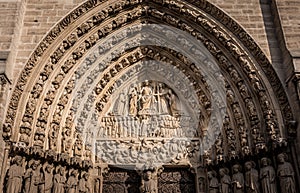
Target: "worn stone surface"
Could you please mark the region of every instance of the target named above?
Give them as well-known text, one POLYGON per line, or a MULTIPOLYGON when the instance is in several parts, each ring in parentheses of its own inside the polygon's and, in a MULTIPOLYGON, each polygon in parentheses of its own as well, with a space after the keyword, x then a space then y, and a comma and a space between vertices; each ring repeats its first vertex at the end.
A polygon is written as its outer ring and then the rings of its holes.
MULTIPOLYGON (((205 192, 209 188, 216 189, 215 184, 221 183, 223 192, 229 191, 230 172, 223 168, 218 177, 213 170, 207 174, 205 168, 216 169, 226 161, 228 168, 233 166, 232 160, 240 160, 245 170, 237 169, 239 183, 245 178, 245 184, 237 184, 233 192, 241 192, 240 188, 249 189, 251 184, 256 186, 261 182, 251 180, 258 178, 259 172, 277 165, 282 190, 296 192, 295 183, 290 190, 286 189, 283 168, 288 168, 290 173, 299 183, 299 170, 296 157, 299 150, 294 144, 299 117, 300 77, 296 73, 299 68, 299 16, 300 2, 288 0, 207 0, 220 10, 200 1, 186 0, 197 9, 186 6, 186 1, 155 1, 146 6, 144 1, 124 1, 118 5, 116 0, 98 7, 99 1, 92 1, 88 4, 82 4, 84 0, 16 0, 0 2, 0 36, 0 72, 2 76, 0 94, 1 148, 3 153, 5 139, 12 154, 0 154, 2 188, 5 172, 20 173, 18 154, 23 157, 24 180, 34 181, 44 175, 56 178, 71 191, 78 185, 83 191, 91 191, 87 184, 92 183, 94 192, 112 189, 116 192, 126 192, 129 186, 109 184, 115 180, 125 182, 127 175, 131 175, 129 184, 139 184, 142 192, 156 192, 168 190, 168 180, 172 181, 172 191, 183 191, 176 176, 185 175, 184 187, 191 192, 205 192), (137 23, 163 22, 188 33, 203 44, 200 51, 193 48, 194 42, 182 41, 181 35, 154 27, 149 28, 159 34, 171 38, 191 56, 203 56, 200 61, 206 68, 193 64, 188 57, 176 50, 154 46, 137 46, 126 35, 140 32, 141 28, 129 26, 127 33, 116 36, 112 42, 101 42, 102 38, 133 21, 137 23), (225 96, 219 95, 217 88, 210 90, 210 81, 202 72, 213 74, 225 88, 225 96), (104 52, 114 48, 118 41, 127 43, 112 54, 115 58, 99 58, 104 52), (108 170, 107 164, 135 167, 136 172, 131 173, 121 170, 108 170), (269 161, 263 170, 255 157, 263 152, 269 161), (169 64, 169 68, 142 62, 150 59, 169 64), (171 170, 178 166, 191 169, 187 171, 171 170), (95 148, 91 142, 95 137, 99 138, 95 148), (169 138, 180 139, 180 143, 174 140, 168 143, 169 138), (225 12, 229 18, 221 14, 219 10, 225 12), (214 108, 221 110, 214 115, 214 108), (60 164, 69 166, 67 171, 60 164), (282 159, 275 160, 278 153, 282 159), (238 171, 247 171, 244 176, 238 171), (222 127, 221 134, 216 131, 222 127), (161 156, 169 158, 164 160, 161 156)), ((4 182, 20 184, 19 174, 4 182)), ((269 187, 271 176, 267 176, 263 185, 269 187)), ((154 36, 149 37, 157 44, 163 42, 154 36)), ((40 188, 35 183, 28 187, 36 191, 40 188)), ((56 192, 63 192, 65 187, 57 187, 56 192)), ((43 186, 47 186, 44 181, 38 181, 43 186)), ((137 185, 132 191, 139 191, 137 185)), ((11 186, 8 191, 14 192, 11 186)))

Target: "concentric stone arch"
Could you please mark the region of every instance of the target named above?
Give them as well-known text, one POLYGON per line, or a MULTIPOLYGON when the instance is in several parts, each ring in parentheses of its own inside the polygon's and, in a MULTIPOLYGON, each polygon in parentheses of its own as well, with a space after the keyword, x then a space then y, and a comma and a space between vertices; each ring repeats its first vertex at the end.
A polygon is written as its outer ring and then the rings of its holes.
MULTIPOLYGON (((240 155, 244 156, 279 145, 286 136, 285 131, 288 122, 293 118, 287 98, 279 79, 267 58, 251 37, 231 18, 215 6, 205 0, 197 1, 190 0, 186 1, 144 1, 140 0, 132 1, 127 0, 107 1, 89 0, 78 7, 58 23, 44 38, 32 54, 24 68, 16 84, 7 110, 3 136, 7 142, 27 148, 30 156, 37 154, 41 157, 46 156, 44 152, 51 152, 61 160, 69 164, 67 159, 79 157, 79 162, 90 161, 90 157, 85 154, 86 149, 80 153, 63 152, 61 147, 50 148, 52 139, 69 140, 71 148, 80 140, 73 122, 69 95, 74 88, 74 81, 73 76, 78 76, 80 64, 86 61, 93 63, 87 53, 93 47, 101 45, 101 41, 109 34, 131 24, 162 24, 171 26, 186 32, 203 43, 219 65, 227 83, 226 87, 233 93, 227 92, 227 100, 229 104, 226 110, 228 115, 223 127, 226 136, 232 136, 234 140, 225 142, 232 145, 233 149, 224 149, 217 153, 216 164, 219 159, 234 159, 240 155), (66 159, 61 158, 64 153, 68 155, 66 159), (268 135, 262 136, 265 130, 268 135), (245 133, 252 134, 245 137, 245 133)), ((170 49, 164 49, 157 47, 141 48, 136 52, 130 50, 119 57, 119 62, 112 60, 109 67, 117 72, 107 71, 108 74, 119 73, 119 64, 134 66, 136 61, 132 60, 133 56, 144 58, 154 58, 153 55, 167 58, 171 61, 177 62, 180 70, 188 73, 191 78, 191 82, 195 81, 201 85, 199 89, 205 91, 197 97, 202 104, 201 97, 208 102, 210 97, 200 76, 193 73, 197 70, 188 59, 170 49)), ((111 79, 109 78, 100 90, 108 90, 112 84, 111 79)), ((107 95, 102 92, 97 93, 97 85, 95 91, 98 102, 107 95)), ((212 158, 208 155, 206 159, 209 165, 212 158)), ((201 109, 210 109, 204 105, 201 109)), ((56 144, 61 145, 61 141, 56 144)), ((91 160, 95 162, 95 157, 91 160)))

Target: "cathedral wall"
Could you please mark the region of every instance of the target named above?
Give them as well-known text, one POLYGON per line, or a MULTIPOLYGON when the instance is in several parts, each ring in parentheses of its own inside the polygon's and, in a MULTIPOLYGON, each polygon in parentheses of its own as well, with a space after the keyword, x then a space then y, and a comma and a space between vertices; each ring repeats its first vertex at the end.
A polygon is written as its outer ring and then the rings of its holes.
POLYGON ((270 58, 270 53, 266 35, 263 17, 261 9, 260 0, 211 0, 209 1, 217 6, 229 15, 243 27, 252 37, 261 48, 266 55, 266 56, 270 58))
MULTIPOLYGON (((7 83, 5 87, 0 87, 0 112, 3 112, 7 109, 9 97, 20 73, 27 61, 30 55, 42 39, 53 26, 72 10, 85 0, 7 0, 5 1, 0 1, 0 36, 0 74, 5 72, 8 80, 11 80, 11 84, 7 83), (2 68, 6 65, 6 69, 2 68)), ((300 29, 300 17, 299 13, 300 5, 300 1, 294 0, 271 0, 272 2, 276 1, 278 17, 274 24, 276 34, 282 34, 285 40, 275 41, 276 36, 270 36, 266 31, 266 24, 262 9, 262 2, 268 2, 263 0, 208 0, 225 12, 241 25, 252 37, 271 61, 273 56, 274 52, 270 51, 271 44, 275 42, 275 46, 283 52, 283 61, 290 59, 295 63, 289 68, 282 66, 284 79, 287 80, 293 71, 293 67, 300 73, 300 61, 296 58, 300 58, 300 43, 299 39, 300 29)), ((299 101, 297 101, 297 92, 295 92, 294 84, 292 81, 289 86, 292 102, 294 107, 299 107, 299 101)), ((3 144, 0 140, 0 170, 1 172, 2 160, 3 144)), ((0 124, 4 119, 4 114, 0 113, 0 124)), ((289 63, 284 61, 283 66, 289 63)))
MULTIPOLYGON (((67 14, 85 0, 21 0, 7 1, 9 0, 1 2, 0 7, 0 13, 7 16, 0 18, 2 26, 6 26, 0 28, 1 35, 0 44, 0 51, 5 51, 6 55, 10 55, 10 59, 5 61, 7 68, 5 73, 12 81, 11 89, 16 82, 17 78, 27 61, 30 55, 34 49, 51 28, 67 14)), ((211 0, 210 2, 214 4, 231 16, 252 36, 265 53, 267 57, 270 57, 263 20, 259 0, 220 0, 211 0)), ((6 99, 2 105, 7 105, 6 99)), ((9 97, 11 93, 7 93, 9 97)))
MULTIPOLYGON (((15 81, 18 74, 26 62, 31 53, 48 31, 61 19, 74 8, 84 1, 82 0, 27 0, 25 3, 25 9, 22 26, 18 26, 18 30, 20 34, 19 40, 15 43, 18 43, 16 61, 11 63, 10 65, 14 64, 14 75, 12 79, 15 81)), ((225 1, 215 0, 211 0, 210 2, 216 5, 236 20, 250 34, 263 50, 269 58, 268 44, 266 40, 266 34, 264 28, 263 20, 259 4, 259 0, 236 0, 225 1)), ((10 13, 15 12, 16 14, 17 4, 21 3, 19 1, 14 3, 3 3, 2 10, 10 13), (14 10, 10 10, 14 8, 14 10)), ((0 43, 0 48, 2 49, 9 50, 13 29, 8 28, 11 30, 10 36, 5 39, 1 38, 0 43)), ((12 19, 8 26, 13 25, 14 21, 12 19)))
MULTIPOLYGON (((10 87, 13 88, 21 71, 26 63, 30 55, 38 44, 51 28, 67 14, 85 0, 17 0, 11 1, 7 0, 0 3, 0 13, 6 16, 0 18, 2 26, 0 29, 1 36, 0 43, 0 49, 1 53, 6 53, 6 57, 4 60, 6 64, 6 68, 5 73, 12 82, 10 87)), ((210 1, 236 20, 255 40, 265 53, 267 57, 270 57, 263 20, 259 0, 212 0, 210 1)), ((8 104, 7 100, 9 97, 5 97, 2 103, 4 110, 8 104)), ((7 96, 11 94, 11 90, 8 90, 7 96)), ((0 120, 2 120, 3 115, 0 115, 0 120)))
MULTIPOLYGON (((300 14, 299 16, 300 8, 300 1, 294 0, 278 0, 276 1, 281 21, 283 33, 285 38, 287 48, 290 52, 292 56, 299 57, 300 55, 300 43, 299 39, 300 29, 300 14)), ((300 68, 300 66, 297 67, 300 68)))

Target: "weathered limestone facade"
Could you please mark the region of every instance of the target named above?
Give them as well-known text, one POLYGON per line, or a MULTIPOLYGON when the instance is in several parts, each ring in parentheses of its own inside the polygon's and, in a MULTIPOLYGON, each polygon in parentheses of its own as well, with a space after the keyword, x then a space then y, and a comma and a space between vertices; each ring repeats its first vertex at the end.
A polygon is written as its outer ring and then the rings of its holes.
POLYGON ((63 192, 54 184, 45 183, 59 178, 68 193, 73 191, 72 183, 80 192, 216 192, 230 189, 234 192, 268 192, 295 193, 300 191, 300 140, 300 104, 300 1, 291 0, 108 0, 2 0, 0 4, 0 124, 0 192, 20 192, 10 187, 11 182, 23 192, 42 192, 51 187, 50 193, 63 192), (26 183, 34 181, 36 176, 38 186, 26 183), (273 171, 276 184, 271 181, 273 171), (143 36, 148 29, 151 33, 143 36))

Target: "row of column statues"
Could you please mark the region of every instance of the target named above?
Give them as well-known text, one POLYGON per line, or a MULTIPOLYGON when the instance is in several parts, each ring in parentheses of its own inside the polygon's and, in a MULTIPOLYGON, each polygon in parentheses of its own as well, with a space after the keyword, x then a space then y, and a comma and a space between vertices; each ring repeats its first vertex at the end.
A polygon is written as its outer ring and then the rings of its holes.
POLYGON ((28 161, 28 167, 25 172, 22 165, 23 159, 21 156, 17 156, 12 160, 12 164, 7 172, 6 179, 6 184, 5 188, 7 193, 71 193, 87 193, 92 191, 92 187, 90 183, 89 177, 89 173, 85 172, 81 172, 79 176, 78 170, 72 169, 67 172, 64 167, 59 166, 55 168, 50 164, 41 165, 39 161, 34 160, 28 161), (54 169, 56 170, 54 173, 54 169))
MULTIPOLYGON (((207 172, 208 186, 208 192, 211 193, 296 193, 296 188, 294 176, 294 170, 292 166, 287 160, 287 155, 283 153, 277 156, 278 160, 278 165, 276 171, 274 168, 270 159, 265 157, 260 160, 260 166, 259 170, 256 169, 256 165, 254 161, 247 161, 244 165, 244 173, 242 167, 239 163, 232 166, 232 174, 230 177, 230 172, 228 168, 219 168, 219 176, 215 170, 207 172)), ((89 193, 93 192, 96 193, 100 191, 100 180, 98 179, 92 181, 88 173, 84 171, 80 172, 75 169, 66 170, 65 167, 59 166, 55 167, 51 164, 46 163, 42 164, 36 160, 30 160, 25 171, 24 166, 24 159, 20 156, 15 156, 6 174, 5 187, 6 193, 89 193)), ((142 179, 140 188, 140 192, 145 193, 157 193, 157 172, 146 171, 141 175, 142 179)))
POLYGON ((255 169, 256 165, 254 161, 249 161, 245 163, 244 167, 245 173, 243 174, 241 165, 237 164, 232 167, 232 176, 230 177, 228 168, 223 168, 219 169, 219 181, 217 177, 217 173, 213 170, 208 172, 207 176, 209 183, 209 193, 231 193, 229 192, 238 193, 280 193, 296 193, 296 189, 294 175, 294 171, 292 165, 286 161, 287 155, 283 153, 278 155, 278 162, 277 173, 271 164, 271 160, 265 157, 261 159, 261 166, 259 171, 255 169), (279 181, 280 191, 277 191, 277 181, 279 181))

